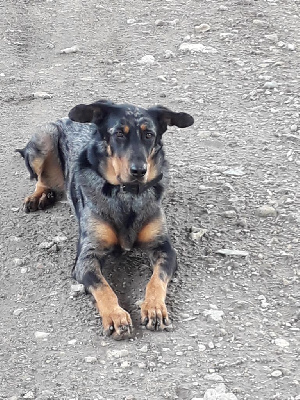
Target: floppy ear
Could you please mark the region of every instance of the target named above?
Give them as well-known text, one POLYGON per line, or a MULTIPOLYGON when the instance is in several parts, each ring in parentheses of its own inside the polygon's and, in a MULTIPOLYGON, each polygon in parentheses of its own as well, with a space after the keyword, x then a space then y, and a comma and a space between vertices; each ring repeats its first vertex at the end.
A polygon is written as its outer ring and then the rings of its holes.
POLYGON ((164 131, 167 129, 167 125, 172 126, 174 125, 180 128, 184 128, 190 126, 194 123, 194 118, 190 115, 186 113, 182 112, 177 113, 172 111, 165 107, 161 106, 157 106, 151 108, 147 110, 149 114, 153 117, 157 119, 164 131))
POLYGON ((80 104, 71 109, 68 116, 72 120, 76 122, 85 123, 101 121, 113 106, 113 103, 105 100, 101 100, 99 101, 88 105, 80 104))

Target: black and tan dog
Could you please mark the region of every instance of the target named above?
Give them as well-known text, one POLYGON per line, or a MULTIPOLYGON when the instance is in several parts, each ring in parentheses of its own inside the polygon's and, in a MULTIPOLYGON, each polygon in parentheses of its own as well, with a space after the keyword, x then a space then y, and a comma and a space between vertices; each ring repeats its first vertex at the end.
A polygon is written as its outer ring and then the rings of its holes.
POLYGON ((130 105, 119 105, 102 100, 89 105, 79 105, 70 110, 69 117, 50 124, 34 136, 23 150, 18 150, 24 158, 32 178, 37 178, 35 193, 25 199, 24 207, 27 212, 43 209, 55 201, 57 192, 65 190, 79 222, 79 237, 76 261, 73 272, 74 278, 83 284, 94 297, 101 316, 105 333, 110 334, 116 339, 128 337, 132 331, 132 324, 130 316, 119 304, 117 297, 103 276, 101 270, 101 266, 108 254, 116 250, 128 251, 136 246, 148 251, 153 267, 153 274, 146 288, 145 299, 141 307, 142 324, 151 330, 164 330, 170 324, 165 303, 167 285, 176 268, 176 255, 169 238, 164 215, 161 205, 162 196, 167 183, 168 170, 162 147, 162 136, 169 124, 184 128, 193 124, 194 120, 189 114, 173 112, 166 108, 158 106, 147 110, 130 105))

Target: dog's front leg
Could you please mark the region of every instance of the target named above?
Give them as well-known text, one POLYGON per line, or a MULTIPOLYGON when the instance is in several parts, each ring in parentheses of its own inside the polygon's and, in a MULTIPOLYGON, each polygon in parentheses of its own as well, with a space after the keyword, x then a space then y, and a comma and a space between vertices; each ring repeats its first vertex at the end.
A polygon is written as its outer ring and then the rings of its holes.
POLYGON ((146 326, 147 329, 154 330, 162 330, 170 328, 170 322, 165 302, 168 283, 176 269, 177 265, 175 252, 168 237, 166 237, 150 251, 150 256, 153 266, 153 274, 146 288, 145 299, 141 307, 141 314, 142 324, 146 326))
POLYGON ((124 339, 130 337, 132 330, 132 322, 129 314, 120 306, 116 295, 102 274, 101 269, 101 264, 111 249, 107 245, 104 241, 98 241, 97 246, 89 238, 86 233, 81 233, 81 238, 78 245, 78 254, 76 264, 74 270, 74 276, 76 280, 83 284, 88 291, 92 294, 95 299, 97 307, 101 316, 104 333, 111 336, 116 340, 124 339))

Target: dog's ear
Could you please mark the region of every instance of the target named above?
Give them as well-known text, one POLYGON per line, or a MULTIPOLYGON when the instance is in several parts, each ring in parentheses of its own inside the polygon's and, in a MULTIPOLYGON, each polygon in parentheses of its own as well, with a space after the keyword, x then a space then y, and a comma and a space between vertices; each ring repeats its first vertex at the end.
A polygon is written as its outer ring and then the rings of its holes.
POLYGON ((149 109, 147 111, 151 116, 157 120, 164 133, 168 126, 172 126, 174 125, 180 128, 184 128, 190 126, 194 123, 194 118, 190 115, 186 113, 182 112, 177 113, 172 111, 165 107, 161 106, 157 106, 149 109))
POLYGON ((84 123, 88 123, 92 122, 96 123, 100 121, 107 115, 114 105, 114 103, 104 100, 99 101, 88 105, 80 104, 71 109, 68 116, 72 120, 76 122, 84 123))

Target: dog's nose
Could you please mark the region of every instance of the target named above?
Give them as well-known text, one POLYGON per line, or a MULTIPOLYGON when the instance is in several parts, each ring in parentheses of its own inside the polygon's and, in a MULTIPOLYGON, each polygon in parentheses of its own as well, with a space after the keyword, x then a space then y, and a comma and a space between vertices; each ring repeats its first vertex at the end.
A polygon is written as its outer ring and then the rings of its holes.
POLYGON ((146 174, 147 170, 147 165, 145 163, 138 165, 140 164, 133 164, 135 163, 131 164, 130 171, 131 175, 138 178, 144 176, 146 174))

